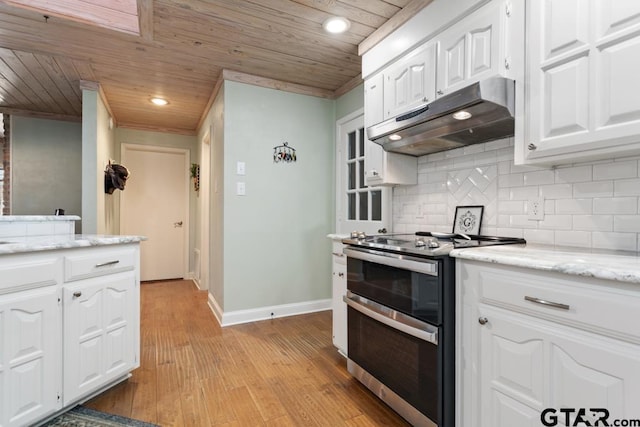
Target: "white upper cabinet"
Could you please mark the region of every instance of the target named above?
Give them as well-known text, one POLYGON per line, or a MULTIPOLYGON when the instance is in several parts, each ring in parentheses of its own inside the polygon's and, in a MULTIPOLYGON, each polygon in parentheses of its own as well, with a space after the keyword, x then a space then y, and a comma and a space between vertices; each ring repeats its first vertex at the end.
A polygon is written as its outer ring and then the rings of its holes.
POLYGON ((437 37, 440 42, 440 50, 438 62, 437 95, 440 96, 462 88, 485 78, 497 75, 505 75, 509 66, 510 59, 506 56, 507 26, 507 21, 510 15, 509 3, 494 0, 477 11, 447 29, 437 37))
MULTIPOLYGON (((417 183, 417 158, 401 154, 385 152, 379 144, 365 139, 364 162, 364 175, 367 186, 395 185, 409 185, 417 183)), ((365 99, 364 118, 365 128, 385 120, 385 90, 386 86, 384 73, 379 73, 366 81, 364 95, 365 99)))
POLYGON ((384 72, 384 119, 394 117, 435 100, 436 67, 438 46, 438 42, 432 42, 418 49, 389 67, 384 72))
POLYGON ((557 164, 573 162, 577 159, 588 160, 640 152, 640 98, 634 94, 640 93, 640 60, 640 2, 619 0, 596 0, 588 2, 581 0, 545 0, 527 2, 527 64, 526 123, 523 136, 516 149, 516 163, 536 163, 557 164))

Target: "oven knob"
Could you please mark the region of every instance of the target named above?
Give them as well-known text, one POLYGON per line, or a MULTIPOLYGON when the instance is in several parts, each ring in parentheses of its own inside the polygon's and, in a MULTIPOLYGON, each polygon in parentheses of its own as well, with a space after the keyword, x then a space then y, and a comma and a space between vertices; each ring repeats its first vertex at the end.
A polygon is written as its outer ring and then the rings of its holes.
POLYGON ((426 245, 425 241, 421 238, 416 238, 415 241, 415 247, 424 247, 426 245))
POLYGON ((438 248, 440 245, 438 240, 436 239, 430 239, 428 242, 428 247, 431 248, 438 248))
POLYGON ((357 236, 358 239, 365 239, 366 235, 365 232, 359 232, 357 236))

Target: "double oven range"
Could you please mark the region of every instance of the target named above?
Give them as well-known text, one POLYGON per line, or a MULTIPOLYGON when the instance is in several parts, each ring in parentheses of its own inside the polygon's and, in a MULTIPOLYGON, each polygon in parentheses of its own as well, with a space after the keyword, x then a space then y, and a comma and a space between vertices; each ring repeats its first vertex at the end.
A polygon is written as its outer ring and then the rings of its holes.
POLYGON ((448 254, 453 248, 474 247, 501 244, 525 244, 524 239, 460 234, 420 232, 415 234, 366 236, 361 233, 353 233, 351 238, 343 240, 347 262, 347 294, 343 297, 347 305, 348 343, 347 367, 349 372, 414 426, 454 427, 455 389, 455 262, 448 254))

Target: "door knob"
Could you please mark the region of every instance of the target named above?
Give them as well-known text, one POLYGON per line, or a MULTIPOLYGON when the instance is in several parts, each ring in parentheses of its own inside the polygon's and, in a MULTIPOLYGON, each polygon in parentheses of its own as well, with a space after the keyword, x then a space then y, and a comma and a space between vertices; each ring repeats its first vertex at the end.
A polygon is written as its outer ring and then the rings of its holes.
POLYGON ((176 222, 172 225, 174 225, 174 228, 182 227, 183 223, 183 221, 178 221, 180 222, 176 222))

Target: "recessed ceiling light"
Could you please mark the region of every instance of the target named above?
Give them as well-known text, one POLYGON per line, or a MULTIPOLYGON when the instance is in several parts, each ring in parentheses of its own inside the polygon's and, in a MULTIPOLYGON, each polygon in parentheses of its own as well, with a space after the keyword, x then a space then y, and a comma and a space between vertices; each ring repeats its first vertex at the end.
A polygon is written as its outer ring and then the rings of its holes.
POLYGON ((168 104, 168 101, 162 98, 154 97, 156 98, 151 98, 150 102, 151 101, 154 104, 159 106, 163 106, 168 104))
POLYGON ((403 138, 401 136, 397 134, 393 134, 389 136, 389 140, 393 141, 397 141, 403 138))
POLYGON ((467 111, 463 110, 457 112, 452 115, 454 119, 459 120, 466 120, 472 117, 472 114, 467 111))
POLYGON ((335 34, 343 33, 349 29, 351 24, 347 18, 341 17, 330 17, 324 21, 323 26, 324 30, 330 33, 335 34))

